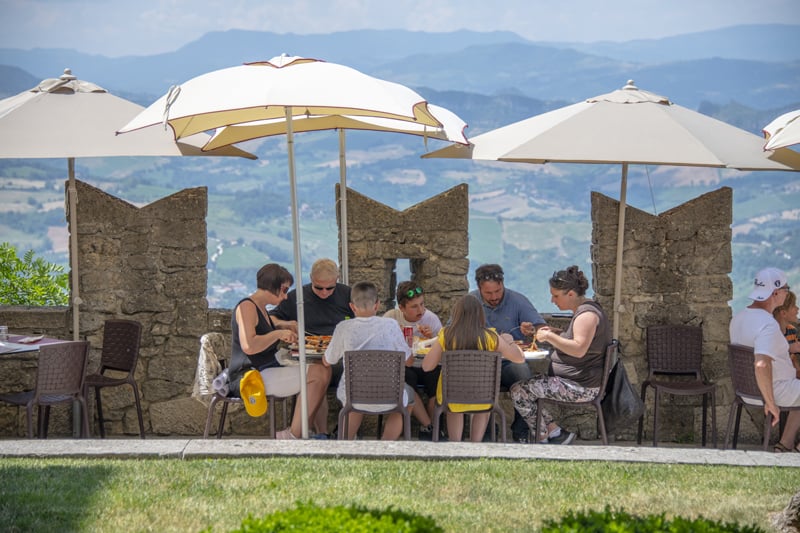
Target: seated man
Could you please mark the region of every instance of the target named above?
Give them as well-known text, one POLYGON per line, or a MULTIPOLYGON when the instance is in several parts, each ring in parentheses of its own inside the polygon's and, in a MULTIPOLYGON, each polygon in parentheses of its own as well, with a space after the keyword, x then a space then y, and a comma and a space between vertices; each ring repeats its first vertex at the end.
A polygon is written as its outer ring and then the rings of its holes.
MULTIPOLYGON (((800 406, 800 379, 797 379, 789 353, 789 344, 772 314, 775 308, 783 304, 789 289, 784 272, 775 268, 765 268, 756 275, 753 289, 749 295, 752 304, 739 312, 732 318, 729 331, 731 343, 753 347, 756 380, 763 397, 765 414, 771 414, 773 426, 779 424, 780 412, 778 406, 800 406)), ((788 413, 783 433, 773 451, 777 452, 800 451, 795 445, 800 424, 800 411, 795 410, 788 413)))
MULTIPOLYGON (((397 307, 386 312, 383 317, 392 318, 398 322, 401 328, 408 327, 413 327, 413 336, 423 339, 430 339, 437 336, 442 327, 441 321, 437 315, 425 307, 423 289, 412 281, 405 281, 398 284, 396 291, 397 307)), ((424 371, 420 366, 411 366, 406 369, 405 380, 415 391, 421 382, 429 400, 427 406, 421 413, 419 407, 415 403, 414 414, 420 423, 419 438, 425 440, 431 440, 431 419, 434 408, 436 389, 441 368, 437 366, 435 370, 428 372, 424 371)))
MULTIPOLYGON (((338 363, 343 358, 345 351, 377 349, 405 352, 408 363, 413 363, 413 354, 395 320, 376 316, 379 305, 377 286, 368 282, 360 282, 352 286, 350 306, 356 318, 340 322, 336 327, 323 359, 323 363, 328 366, 338 363)), ((403 432, 403 416, 399 413, 393 413, 388 416, 381 440, 396 440, 403 432)), ((350 412, 348 420, 348 439, 354 438, 363 419, 363 414, 350 412)), ((337 397, 344 405, 345 401, 345 385, 346 377, 343 373, 338 385, 337 397)), ((416 393, 407 384, 405 399, 410 404, 416 393)))

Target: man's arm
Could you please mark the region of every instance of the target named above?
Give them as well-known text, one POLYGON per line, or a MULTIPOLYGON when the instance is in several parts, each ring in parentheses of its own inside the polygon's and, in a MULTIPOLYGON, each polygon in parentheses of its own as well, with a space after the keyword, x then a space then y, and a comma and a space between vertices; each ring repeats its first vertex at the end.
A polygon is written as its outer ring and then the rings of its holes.
POLYGON ((772 359, 766 355, 760 354, 755 354, 755 375, 758 386, 764 399, 764 408, 765 414, 772 414, 772 425, 774 426, 779 423, 780 412, 775 401, 773 392, 772 369, 772 359))

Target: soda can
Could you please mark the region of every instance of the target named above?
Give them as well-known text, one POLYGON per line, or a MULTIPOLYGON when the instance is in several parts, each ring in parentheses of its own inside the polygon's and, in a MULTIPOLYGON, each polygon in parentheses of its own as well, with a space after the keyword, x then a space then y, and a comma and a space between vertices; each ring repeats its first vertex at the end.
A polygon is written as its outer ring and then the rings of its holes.
POLYGON ((403 333, 406 341, 409 347, 413 347, 413 327, 403 327, 403 333))

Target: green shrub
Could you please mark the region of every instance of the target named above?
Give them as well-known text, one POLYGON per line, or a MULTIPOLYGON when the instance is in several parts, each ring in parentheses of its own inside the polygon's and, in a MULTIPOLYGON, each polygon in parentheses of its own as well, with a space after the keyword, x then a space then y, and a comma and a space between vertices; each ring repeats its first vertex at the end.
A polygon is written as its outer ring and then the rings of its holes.
POLYGON ((41 258, 34 258, 33 250, 27 251, 22 258, 18 258, 16 249, 8 243, 0 243, 0 305, 17 305, 46 306, 67 305, 69 301, 68 274, 64 272, 64 267, 50 263, 41 258))
POLYGON ((240 528, 233 533, 261 533, 291 531, 296 532, 310 531, 328 533, 368 533, 394 532, 411 533, 439 533, 443 531, 431 518, 417 515, 391 508, 384 510, 372 510, 358 506, 348 506, 320 507, 310 503, 298 503, 295 508, 270 514, 262 518, 246 517, 240 528))
POLYGON ((667 520, 664 514, 640 517, 631 515, 622 510, 612 511, 607 507, 603 512, 591 511, 579 513, 570 512, 558 521, 552 520, 547 520, 542 528, 542 533, 603 533, 607 532, 622 533, 651 533, 658 532, 681 533, 764 533, 761 529, 754 526, 743 526, 733 523, 722 523, 706 519, 701 517, 693 520, 681 517, 676 517, 671 520, 667 520))

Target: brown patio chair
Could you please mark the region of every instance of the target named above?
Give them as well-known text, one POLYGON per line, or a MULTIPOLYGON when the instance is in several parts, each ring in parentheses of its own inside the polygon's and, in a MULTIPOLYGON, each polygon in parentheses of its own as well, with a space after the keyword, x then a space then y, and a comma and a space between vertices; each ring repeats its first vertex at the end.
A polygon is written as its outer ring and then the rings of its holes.
MULTIPOLYGON (((566 401, 547 398, 537 398, 537 415, 536 428, 540 427, 542 423, 542 409, 547 403, 567 407, 593 407, 596 412, 598 429, 601 439, 603 445, 608 445, 608 438, 605 420, 602 407, 602 402, 606 394, 609 376, 613 367, 617 360, 618 341, 615 338, 606 348, 603 367, 603 373, 598 395, 593 399, 585 401, 566 401)), ((538 437, 538 428, 536 432, 536 437, 538 437)))
POLYGON ((103 331, 103 340, 100 365, 98 372, 87 375, 85 383, 86 389, 94 388, 100 437, 105 438, 104 420, 102 411, 101 392, 102 388, 130 385, 133 391, 139 427, 140 438, 144 439, 145 435, 140 398, 137 384, 135 380, 135 371, 138 363, 142 326, 138 321, 119 319, 110 319, 105 321, 103 331), (111 375, 106 373, 110 371, 111 375))
MULTIPOLYGON (((442 403, 436 402, 433 415, 433 441, 438 443, 440 421, 442 413, 451 412, 451 404, 473 404, 484 408, 468 411, 457 411, 460 413, 469 414, 490 412, 492 416, 489 424, 492 441, 496 441, 495 426, 495 416, 500 415, 502 442, 506 442, 506 420, 505 413, 499 403, 501 368, 501 356, 499 352, 475 350, 452 350, 442 352, 441 369, 442 403)), ((460 436, 454 436, 455 440, 460 440, 460 436)))
POLYGON ((47 438, 50 409, 51 405, 79 403, 82 421, 80 434, 84 437, 88 435, 88 419, 87 404, 84 393, 84 384, 88 357, 89 343, 84 340, 40 345, 39 350, 35 390, 1 395, 0 400, 14 405, 25 406, 26 410, 28 438, 33 438, 33 407, 37 406, 39 438, 47 438))
MULTIPOLYGON (((344 355, 345 402, 338 415, 338 440, 347 439, 348 431, 348 413, 353 412, 371 415, 383 415, 396 412, 401 413, 404 419, 404 440, 411 440, 410 423, 410 408, 403 403, 405 384, 405 354, 400 351, 374 350, 346 351, 344 355)), ((413 402, 413 398, 409 398, 409 402, 413 402)))
MULTIPOLYGON (((730 371, 734 397, 729 414, 725 447, 727 448, 732 439, 732 448, 735 449, 737 445, 741 413, 743 405, 756 406, 763 410, 763 397, 757 383, 755 375, 755 364, 754 348, 736 344, 728 344, 728 350, 730 371)), ((762 445, 764 452, 768 450, 772 424, 772 415, 764 416, 762 445)), ((800 406, 779 406, 782 422, 784 417, 789 411, 800 410, 800 406)))
MULTIPOLYGON (((197 396, 210 396, 203 438, 208 438, 213 420, 215 410, 218 403, 222 404, 216 435, 219 440, 223 433, 229 405, 243 405, 241 397, 229 396, 213 390, 211 383, 216 376, 207 371, 198 373, 197 379, 207 380, 199 389, 197 396)), ((226 369, 231 355, 230 344, 223 333, 211 332, 203 335, 200 340, 201 348, 200 361, 198 361, 198 370, 200 370, 204 356, 217 363, 214 370, 220 372, 226 369)), ((277 403, 281 403, 283 407, 283 420, 288 421, 287 408, 287 398, 268 395, 269 435, 274 439, 276 428, 275 412, 277 408, 277 403)), ((198 390, 197 383, 194 389, 198 390)))
MULTIPOLYGON (((647 327, 646 347, 649 369, 648 377, 641 384, 641 399, 645 402, 647 387, 653 387, 655 395, 653 409, 653 447, 657 446, 658 416, 660 395, 664 393, 681 396, 701 395, 703 404, 702 419, 702 446, 706 445, 708 399, 711 399, 711 429, 713 446, 717 447, 715 384, 706 380, 702 370, 702 354, 703 336, 701 327, 686 325, 659 325, 647 327)), ((637 443, 641 445, 645 413, 640 417, 637 435, 637 443)))

